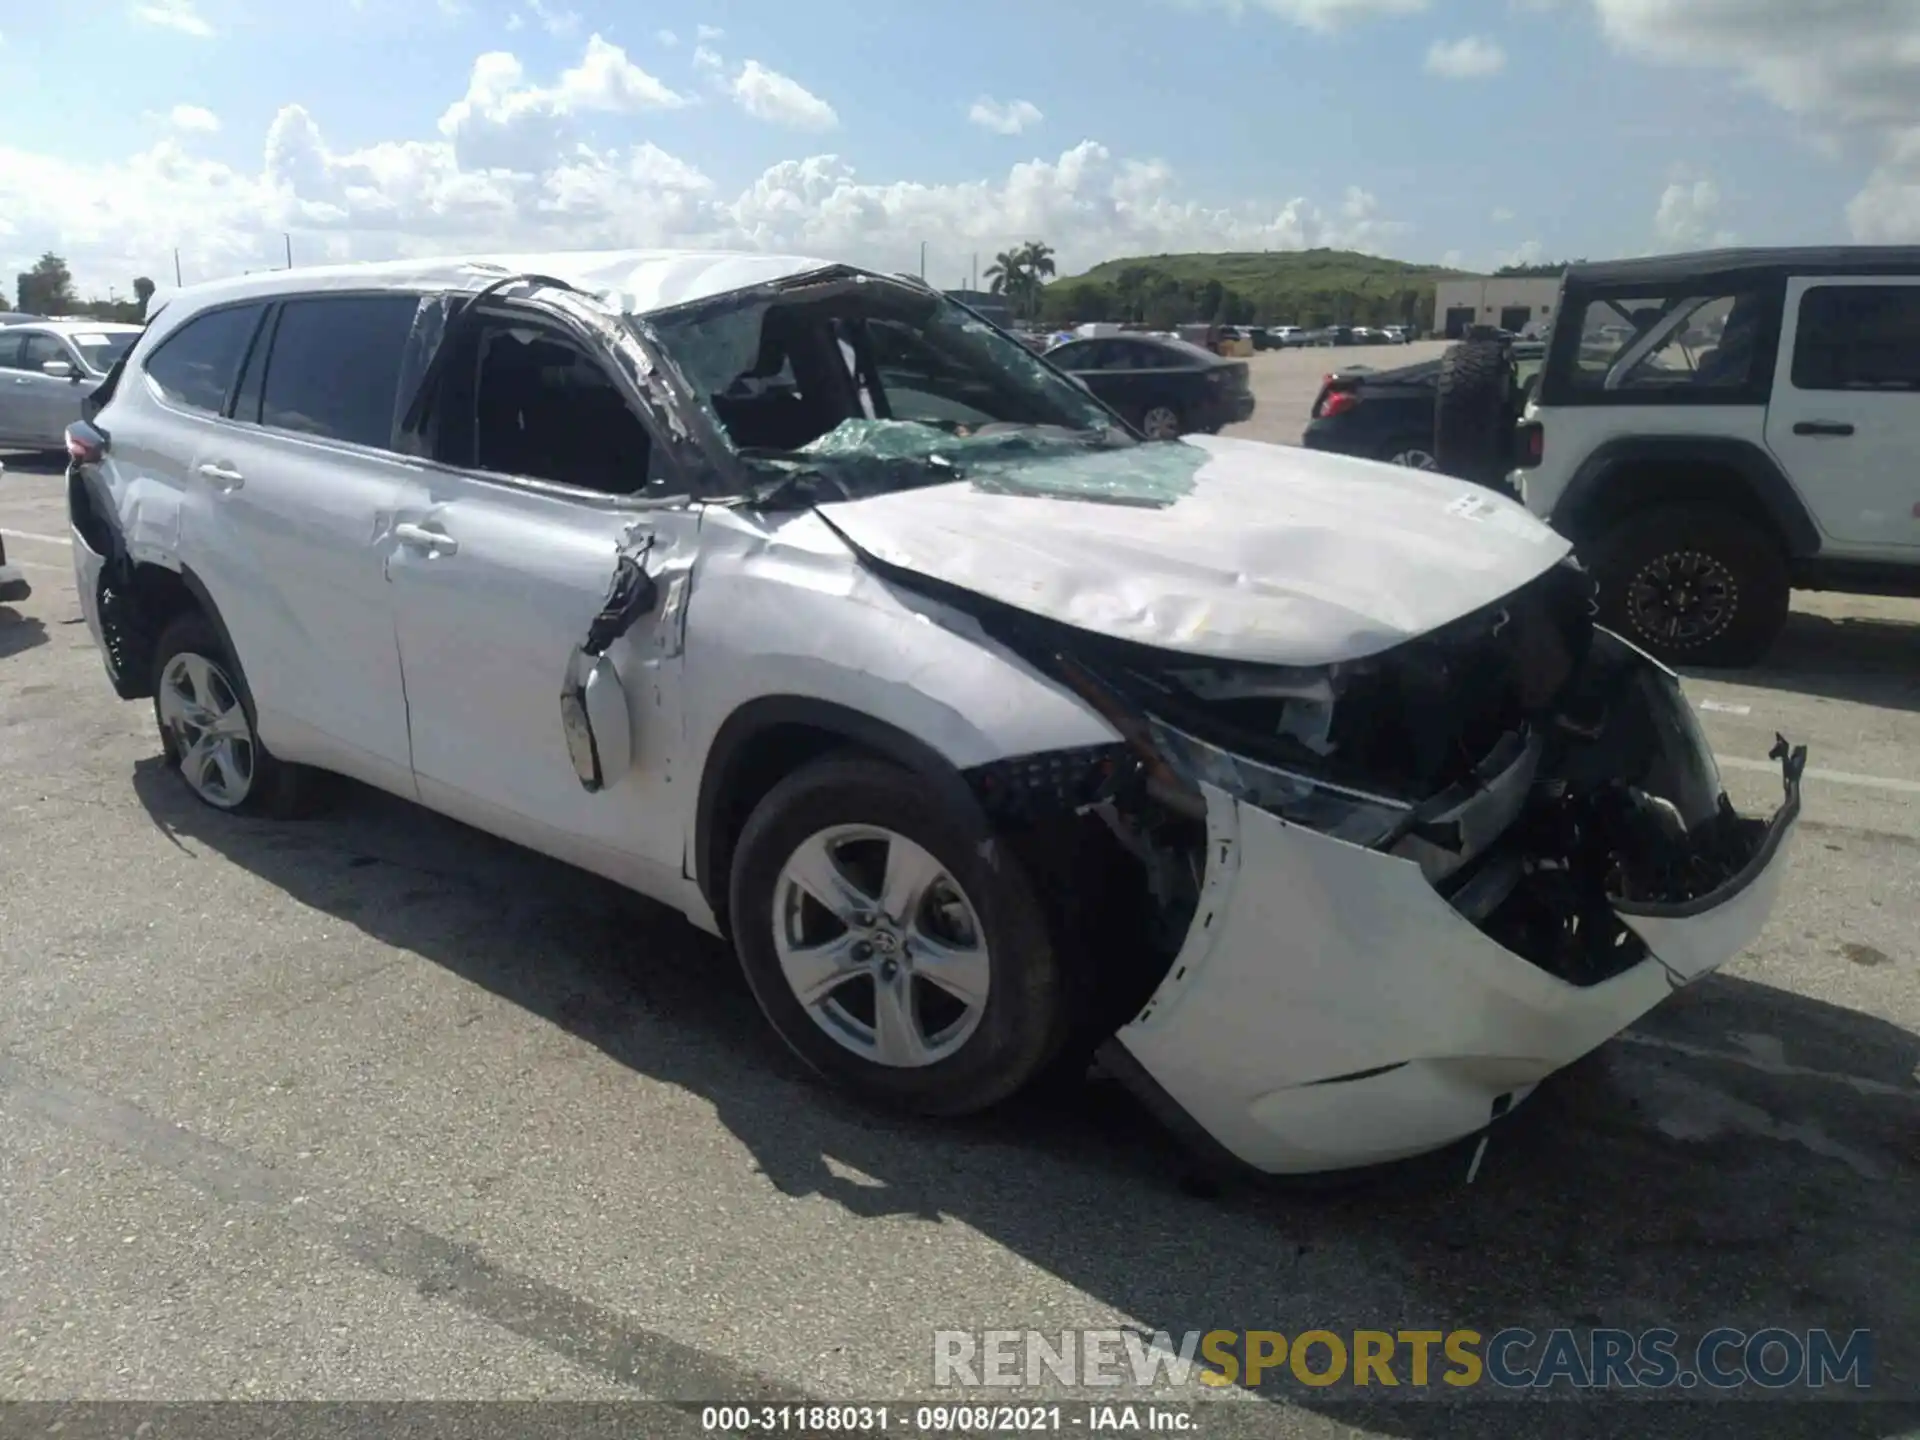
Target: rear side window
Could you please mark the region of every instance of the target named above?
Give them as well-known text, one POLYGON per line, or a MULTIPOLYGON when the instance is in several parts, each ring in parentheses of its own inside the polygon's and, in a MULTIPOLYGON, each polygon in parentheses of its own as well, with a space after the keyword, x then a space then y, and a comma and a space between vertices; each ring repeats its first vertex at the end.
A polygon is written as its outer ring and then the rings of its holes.
POLYGON ((1920 390, 1920 286, 1824 285, 1809 289, 1801 299, 1792 366, 1792 384, 1800 390, 1920 390))
POLYGON ((402 358, 418 305, 418 296, 397 294, 303 299, 284 303, 276 326, 262 386, 260 422, 267 426, 380 448, 391 447, 402 358))
POLYGON ((248 342, 264 309, 263 305, 243 305, 211 311, 190 320, 158 347, 143 363, 146 375, 165 400, 178 406, 217 415, 221 413, 248 342))

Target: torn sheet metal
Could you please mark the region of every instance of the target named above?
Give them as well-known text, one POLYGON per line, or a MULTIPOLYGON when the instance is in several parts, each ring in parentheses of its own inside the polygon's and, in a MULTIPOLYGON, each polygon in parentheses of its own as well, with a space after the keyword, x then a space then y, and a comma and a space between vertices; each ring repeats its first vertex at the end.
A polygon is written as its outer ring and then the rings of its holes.
POLYGON ((586 637, 570 656, 560 702, 563 729, 571 761, 584 789, 594 794, 617 782, 632 764, 634 712, 621 677, 607 651, 643 617, 655 611, 659 603, 659 586, 644 566, 652 544, 650 535, 619 550, 606 603, 590 623, 586 637))
POLYGON ((883 561, 1066 624, 1142 644, 1253 663, 1311 667, 1374 655, 1500 600, 1567 556, 1570 543, 1505 497, 1487 496, 1487 506, 1461 514, 1457 500, 1486 493, 1462 481, 1342 457, 1239 440, 1206 437, 1114 452, 1113 463, 1161 463, 1140 458, 1160 449, 1197 457, 1192 491, 1162 508, 1097 505, 1052 496, 994 493, 960 482, 823 505, 820 512, 857 547, 883 561))

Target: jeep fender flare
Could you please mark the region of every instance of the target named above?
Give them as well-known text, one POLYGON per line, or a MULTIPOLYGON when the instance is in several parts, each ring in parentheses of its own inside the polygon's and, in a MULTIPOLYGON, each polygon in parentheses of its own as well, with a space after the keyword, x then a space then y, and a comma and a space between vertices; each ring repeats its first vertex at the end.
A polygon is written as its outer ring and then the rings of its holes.
POLYGON ((1705 481, 1696 492, 1662 492, 1662 500, 1697 500, 1710 503, 1719 497, 1744 502, 1768 522, 1790 561, 1812 557, 1822 549, 1822 535, 1797 491, 1773 457, 1752 441, 1728 437, 1666 436, 1633 436, 1610 440, 1596 447, 1581 463, 1554 506, 1548 522, 1577 545, 1591 541, 1602 530, 1635 508, 1631 502, 1616 505, 1612 484, 1622 471, 1656 466, 1664 470, 1699 467, 1705 481), (1731 478, 1706 478, 1705 472, 1718 472, 1731 478))

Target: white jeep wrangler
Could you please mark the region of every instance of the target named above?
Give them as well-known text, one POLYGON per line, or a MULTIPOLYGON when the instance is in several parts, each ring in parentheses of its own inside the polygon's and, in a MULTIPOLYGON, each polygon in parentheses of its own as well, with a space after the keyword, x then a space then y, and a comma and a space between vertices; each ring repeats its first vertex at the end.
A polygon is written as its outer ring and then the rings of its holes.
POLYGON ((1571 540, 1598 580, 1602 622, 1670 663, 1739 666, 1762 660, 1784 624, 1791 588, 1920 596, 1920 247, 1730 250, 1575 266, 1565 276, 1544 367, 1521 396, 1496 341, 1475 341, 1448 352, 1436 419, 1440 469, 1516 491, 1529 508, 1571 540))

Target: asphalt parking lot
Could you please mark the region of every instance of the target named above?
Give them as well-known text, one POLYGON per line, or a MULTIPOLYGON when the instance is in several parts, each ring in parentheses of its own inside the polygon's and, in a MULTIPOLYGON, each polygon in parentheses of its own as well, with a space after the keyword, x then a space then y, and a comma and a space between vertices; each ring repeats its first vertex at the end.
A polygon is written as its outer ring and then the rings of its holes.
MULTIPOLYGON (((72 589, 61 483, 50 467, 7 455, 0 528, 36 593, 0 617, 0 1399, 928 1398, 935 1329, 1110 1327, 1154 1331, 1647 1326, 1873 1330, 1875 1397, 1920 1399, 1920 603, 1800 596, 1788 636, 1762 671, 1687 681, 1740 804, 1770 810, 1780 790, 1766 753, 1777 730, 1810 747, 1805 820, 1780 909, 1755 950, 1547 1085, 1493 1138, 1470 1185, 1460 1156, 1355 1191, 1205 1194, 1136 1106, 1100 1082, 983 1121, 945 1126, 884 1120, 820 1092, 764 1027, 725 951, 643 900, 387 798, 354 791, 328 816, 294 826, 227 818, 199 806, 160 764, 149 709, 113 699, 72 589)), ((1399 1398, 1377 1404, 1285 1382, 1228 1408, 1245 1433, 1310 1436, 1538 1433, 1533 1407, 1399 1398)), ((1910 1434, 1914 1411, 1894 1404, 1774 1404, 1563 1412, 1552 1433, 1837 1434, 1910 1434)), ((1326 352, 1258 358, 1262 425, 1296 432, 1326 352)))

